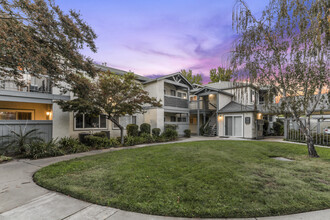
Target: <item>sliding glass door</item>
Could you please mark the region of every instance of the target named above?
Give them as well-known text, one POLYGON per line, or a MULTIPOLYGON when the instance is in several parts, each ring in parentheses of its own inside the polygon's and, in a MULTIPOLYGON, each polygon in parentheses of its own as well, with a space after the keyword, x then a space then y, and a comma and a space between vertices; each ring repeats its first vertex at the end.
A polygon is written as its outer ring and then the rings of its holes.
POLYGON ((242 116, 225 116, 225 136, 243 137, 243 126, 242 122, 243 122, 242 116))

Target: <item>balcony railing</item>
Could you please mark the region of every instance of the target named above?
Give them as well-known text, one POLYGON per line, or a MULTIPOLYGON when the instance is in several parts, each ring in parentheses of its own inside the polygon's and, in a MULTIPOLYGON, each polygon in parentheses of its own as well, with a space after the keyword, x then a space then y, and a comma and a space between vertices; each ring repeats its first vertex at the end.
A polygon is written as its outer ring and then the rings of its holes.
POLYGON ((164 106, 174 107, 181 108, 186 108, 190 107, 188 105, 188 100, 186 99, 179 98, 175 97, 165 96, 164 99, 164 106))
MULTIPOLYGON (((202 100, 200 100, 199 107, 200 110, 216 110, 216 105, 210 102, 209 101, 205 102, 202 100)), ((189 109, 193 110, 197 110, 198 106, 198 101, 190 101, 189 104, 189 109)))
POLYGON ((38 78, 36 77, 25 77, 28 78, 24 80, 24 82, 25 86, 18 86, 15 82, 15 81, 10 79, 0 80, 0 89, 15 91, 29 92, 46 93, 51 93, 51 84, 49 79, 45 77, 38 78))

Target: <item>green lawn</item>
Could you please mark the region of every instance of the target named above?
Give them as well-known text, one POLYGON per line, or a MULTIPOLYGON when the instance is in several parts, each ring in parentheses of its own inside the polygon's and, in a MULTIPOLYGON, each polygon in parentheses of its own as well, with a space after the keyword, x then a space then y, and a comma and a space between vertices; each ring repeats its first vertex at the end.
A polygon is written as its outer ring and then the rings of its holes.
POLYGON ((318 148, 317 150, 321 158, 315 159, 308 159, 306 147, 299 145, 267 142, 249 141, 202 141, 196 142, 162 145, 136 149, 124 150, 96 155, 59 163, 43 168, 35 174, 34 178, 37 183, 49 189, 58 191, 76 198, 125 210, 158 215, 193 217, 251 217, 289 214, 330 208, 330 149, 318 148), (269 158, 273 156, 280 156, 294 159, 294 162, 279 161, 269 158))

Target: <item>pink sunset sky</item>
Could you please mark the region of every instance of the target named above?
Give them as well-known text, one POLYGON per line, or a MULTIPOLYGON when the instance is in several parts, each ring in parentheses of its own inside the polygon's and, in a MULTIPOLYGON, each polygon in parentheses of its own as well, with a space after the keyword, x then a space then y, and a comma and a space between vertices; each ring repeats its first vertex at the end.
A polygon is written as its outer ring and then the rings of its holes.
MULTIPOLYGON (((228 59, 233 42, 237 37, 232 29, 232 11, 236 0, 200 0, 126 0, 122 1, 114 0, 57 0, 56 3, 65 10, 74 9, 81 12, 83 19, 94 29, 98 36, 96 42, 98 49, 98 53, 93 53, 86 49, 82 53, 89 56, 97 63, 105 63, 109 66, 127 71, 130 70, 138 74, 151 77, 173 73, 185 69, 192 69, 194 73, 202 73, 205 82, 209 81, 209 69, 221 66, 229 66, 228 59)), ((253 0, 247 0, 248 6, 259 16, 269 1, 253 0)))

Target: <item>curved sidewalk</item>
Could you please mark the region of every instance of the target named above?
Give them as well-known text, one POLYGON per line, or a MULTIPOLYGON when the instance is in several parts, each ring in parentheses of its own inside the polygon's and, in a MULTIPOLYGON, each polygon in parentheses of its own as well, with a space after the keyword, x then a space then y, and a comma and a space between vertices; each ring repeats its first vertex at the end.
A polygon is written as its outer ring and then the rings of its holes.
MULTIPOLYGON (((148 215, 137 213, 129 212, 113 208, 101 206, 89 203, 58 193, 42 188, 34 183, 32 177, 37 170, 53 163, 80 157, 113 151, 149 146, 151 145, 139 145, 139 146, 101 150, 57 157, 34 160, 21 159, 2 164, 0 164, 0 219, 31 220, 45 219, 49 220, 66 219, 78 219, 76 220, 90 219, 129 220, 127 219, 140 220, 169 220, 190 219, 192 218, 181 218, 157 216, 148 215)), ((248 219, 273 220, 283 219, 294 220, 330 220, 330 209, 318 211, 291 215, 271 217, 250 218, 248 219)), ((178 142, 185 142, 203 140, 219 140, 219 138, 199 137, 193 137, 178 142)))

